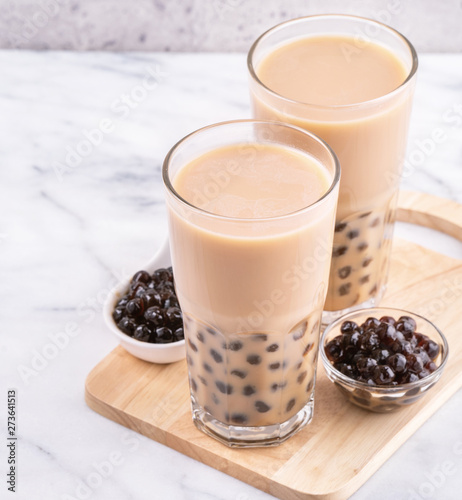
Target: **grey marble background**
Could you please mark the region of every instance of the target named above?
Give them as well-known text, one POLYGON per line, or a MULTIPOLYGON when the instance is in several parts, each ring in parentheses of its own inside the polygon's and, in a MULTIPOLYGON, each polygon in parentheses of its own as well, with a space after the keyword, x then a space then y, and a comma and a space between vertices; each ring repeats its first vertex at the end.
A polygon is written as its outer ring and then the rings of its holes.
POLYGON ((462 0, 232 0, 0 0, 0 48, 87 50, 132 51, 246 51, 254 39, 265 30, 277 23, 295 17, 324 13, 348 13, 377 19, 398 29, 412 41, 419 52, 462 52, 462 0))

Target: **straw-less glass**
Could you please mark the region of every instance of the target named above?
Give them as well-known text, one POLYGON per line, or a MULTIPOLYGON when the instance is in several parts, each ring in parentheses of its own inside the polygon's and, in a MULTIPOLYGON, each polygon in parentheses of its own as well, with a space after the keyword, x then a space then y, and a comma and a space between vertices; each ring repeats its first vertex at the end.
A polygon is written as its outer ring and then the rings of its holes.
POLYGON ((378 22, 357 17, 337 15, 324 15, 297 19, 279 25, 264 33, 253 45, 247 57, 254 118, 277 120, 294 124, 314 133, 326 141, 338 156, 342 170, 329 288, 326 301, 324 319, 326 323, 348 311, 377 304, 383 295, 386 284, 398 190, 405 152, 409 119, 417 67, 417 55, 409 41, 398 32, 378 22), (364 44, 376 43, 390 50, 405 66, 407 74, 398 88, 378 98, 354 104, 322 105, 291 100, 267 87, 259 78, 259 63, 278 48, 295 40, 316 35, 351 36, 352 41, 346 56, 359 53, 364 44))
POLYGON ((340 170, 335 155, 323 141, 301 129, 284 124, 245 120, 214 125, 191 134, 174 146, 165 159, 163 173, 169 220, 171 250, 176 290, 183 313, 193 418, 198 428, 229 446, 245 447, 275 445, 285 440, 311 420, 313 409, 313 396, 321 317, 327 289, 340 170), (230 182, 231 176, 239 174, 239 162, 255 154, 256 148, 274 144, 313 159, 328 171, 329 189, 312 204, 294 212, 274 217, 248 219, 220 216, 199 208, 201 197, 218 196, 220 183, 230 182), (175 177, 183 167, 204 154, 239 144, 231 165, 219 165, 213 183, 205 184, 197 195, 197 204, 186 202, 175 189, 175 177))

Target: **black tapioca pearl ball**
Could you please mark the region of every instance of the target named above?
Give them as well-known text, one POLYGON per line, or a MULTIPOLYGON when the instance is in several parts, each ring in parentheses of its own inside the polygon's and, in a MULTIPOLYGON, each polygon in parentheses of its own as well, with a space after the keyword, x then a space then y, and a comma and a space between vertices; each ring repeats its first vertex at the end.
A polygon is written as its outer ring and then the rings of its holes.
POLYGON ((126 314, 127 314, 134 318, 137 318, 143 315, 144 309, 144 304, 141 298, 137 297, 133 299, 132 299, 127 303, 126 308, 126 314))
POLYGON ((390 346, 398 339, 397 332, 396 328, 392 325, 387 323, 381 323, 376 330, 378 336, 379 336, 381 343, 385 346, 390 346))
POLYGON ((425 368, 422 368, 424 369, 420 372, 418 374, 419 379, 421 379, 427 377, 429 374, 430 376, 430 371, 425 368))
POLYGON ((136 327, 134 334, 134 338, 141 341, 145 342, 149 342, 150 338, 152 334, 152 330, 146 325, 145 324, 141 324, 136 327))
POLYGON ((425 368, 431 373, 432 373, 438 368, 436 364, 432 361, 431 361, 425 365, 425 368))
POLYGON ((371 215, 372 212, 370 211, 366 212, 365 212, 361 214, 360 214, 358 218, 365 218, 371 215))
POLYGON ((336 363, 334 366, 336 369, 346 376, 351 378, 355 378, 355 371, 352 365, 348 363, 336 363))
POLYGON ((209 327, 206 327, 206 329, 207 333, 208 333, 213 336, 217 335, 216 334, 216 331, 213 329, 209 327))
POLYGON ((206 372, 211 373, 213 373, 213 369, 206 363, 203 363, 203 368, 204 368, 206 372))
POLYGON ((419 379, 418 375, 412 372, 408 371, 401 377, 400 382, 401 383, 406 384, 415 382, 419 380, 419 379))
MULTIPOLYGON (((300 340, 305 335, 308 325, 307 321, 303 321, 303 322, 299 324, 293 329, 291 331, 292 336, 295 341, 300 340)), ((276 345, 278 344, 274 344, 272 345, 276 345)))
POLYGON ((396 374, 400 374, 405 372, 407 368, 407 362, 406 358, 403 354, 399 353, 396 353, 389 357, 388 362, 389 365, 396 374))
POLYGON ((178 326, 183 323, 182 322, 182 315, 181 310, 177 307, 170 307, 165 311, 165 316, 168 322, 171 326, 178 326))
POLYGON ((286 408, 286 412, 290 412, 293 408, 294 407, 296 402, 295 398, 293 398, 287 403, 286 408))
POLYGON ((393 317, 389 316, 382 316, 379 321, 382 323, 385 323, 390 325, 395 326, 396 322, 396 321, 393 317))
POLYGON ((145 305, 146 309, 155 306, 161 306, 162 301, 159 294, 156 290, 152 289, 146 289, 141 296, 141 298, 145 305))
POLYGON ((375 217, 377 218, 373 219, 369 226, 371 227, 375 227, 379 225, 380 221, 380 217, 375 217))
POLYGON ((357 330, 358 330, 358 326, 356 322, 352 321, 344 321, 342 324, 340 329, 341 333, 352 333, 357 330))
POLYGON ((440 350, 440 346, 437 343, 430 339, 423 341, 418 344, 427 352, 431 360, 432 360, 436 359, 439 354, 440 350))
POLYGON ((248 355, 247 358, 246 357, 248 363, 252 365, 256 365, 260 364, 262 360, 261 356, 254 354, 250 355, 248 355))
POLYGON ((172 281, 173 277, 172 271, 170 269, 164 268, 160 268, 155 271, 152 275, 153 280, 157 283, 169 281, 172 281))
POLYGON ((336 247, 333 248, 332 256, 334 257, 338 257, 342 256, 347 252, 348 248, 347 246, 343 245, 336 247))
POLYGON ((370 275, 364 275, 366 276, 362 276, 359 280, 360 285, 361 284, 365 284, 369 282, 370 280, 370 275))
POLYGON ((415 354, 419 355, 419 356, 421 359, 424 366, 431 361, 430 357, 423 347, 417 347, 414 351, 415 354))
POLYGON ((120 307, 116 307, 113 312, 112 316, 115 322, 118 323, 122 318, 125 314, 125 308, 120 307))
POLYGON ((192 339, 188 339, 188 343, 190 347, 194 352, 198 352, 198 348, 197 347, 191 340, 192 339))
POLYGON ((357 249, 360 253, 361 252, 367 249, 368 247, 368 243, 366 242, 362 242, 358 244, 357 249))
POLYGON ((294 368, 295 371, 298 371, 301 367, 303 363, 303 361, 301 361, 295 365, 294 368))
POLYGON ((134 298, 140 298, 145 294, 148 289, 145 284, 138 284, 136 288, 134 296, 136 297, 134 298))
POLYGON ((221 363, 223 362, 223 358, 222 355, 215 350, 211 348, 210 353, 212 357, 216 363, 221 363))
POLYGON ((335 232, 341 232, 347 227, 347 223, 345 222, 337 222, 335 226, 335 232))
POLYGON ((338 275, 340 279, 345 279, 350 275, 352 270, 351 266, 344 266, 338 270, 338 275))
POLYGON ((370 289, 369 294, 369 295, 374 296, 377 292, 377 286, 376 284, 370 289))
POLYGON ((211 397, 213 402, 217 405, 220 404, 220 400, 219 399, 215 393, 212 393, 211 397))
POLYGON ((198 391, 197 390, 197 384, 196 382, 192 377, 191 380, 190 384, 193 391, 194 392, 198 391))
POLYGON ((246 424, 248 420, 248 417, 244 414, 240 414, 234 413, 236 414, 231 414, 231 422, 235 424, 246 424))
POLYGON ((379 349, 375 349, 372 353, 372 357, 376 360, 378 364, 385 364, 387 361, 390 355, 390 351, 388 349, 378 348, 379 349))
POLYGON ((167 327, 157 327, 155 331, 155 343, 161 343, 159 344, 169 343, 173 341, 173 333, 171 329, 167 327))
POLYGON ((152 306, 154 307, 149 307, 144 313, 144 317, 146 321, 154 326, 160 326, 164 324, 164 316, 162 310, 159 306, 152 306))
POLYGON ((151 281, 151 277, 149 273, 145 270, 141 270, 136 273, 135 273, 131 279, 131 283, 135 283, 139 282, 144 283, 148 283, 151 281))
POLYGON ((209 384, 207 384, 207 380, 202 376, 201 375, 197 375, 197 377, 205 387, 206 386, 209 384))
POLYGON ((362 327, 364 330, 371 329, 375 329, 380 325, 380 321, 377 318, 373 317, 368 317, 363 324, 362 327))
POLYGON ((303 354, 303 356, 305 356, 313 349, 314 345, 314 343, 308 343, 305 348, 303 354))
POLYGON ((340 339, 337 337, 328 342, 325 347, 325 351, 326 355, 331 362, 337 362, 342 360, 344 355, 343 347, 340 339))
POLYGON ((421 357, 417 354, 408 354, 410 355, 406 356, 407 364, 409 370, 415 373, 419 373, 423 370, 424 366, 424 364, 422 361, 421 357))
POLYGON ((180 327, 176 329, 173 334, 174 338, 174 341, 180 341, 184 339, 184 331, 183 327, 180 327))
POLYGON ((342 296, 348 295, 350 293, 352 284, 351 283, 347 283, 342 285, 341 285, 338 290, 339 295, 342 296))
POLYGON ((220 381, 216 381, 215 384, 219 391, 224 394, 228 394, 229 395, 233 393, 233 388, 230 384, 226 384, 220 381))
POLYGON ((374 370, 377 365, 377 361, 373 358, 364 356, 359 359, 356 364, 356 367, 360 374, 365 378, 369 378, 373 374, 374 370))
POLYGON ((371 330, 366 331, 362 336, 360 346, 361 350, 371 353, 371 352, 380 347, 380 339, 378 335, 371 330))
POLYGON ((256 401, 255 403, 255 407, 258 412, 260 413, 264 413, 268 412, 271 408, 269 405, 262 401, 256 401))
POLYGON ((395 374, 393 370, 387 365, 377 365, 374 370, 372 377, 372 380, 378 385, 386 385, 391 383, 395 379, 395 374))
POLYGON ((280 368, 281 367, 281 363, 279 362, 274 362, 276 363, 272 363, 269 365, 269 369, 272 370, 276 370, 280 368))
POLYGON ((347 238, 351 240, 358 237, 360 233, 359 230, 355 229, 351 230, 346 233, 347 238))
POLYGON ((231 371, 231 374, 238 377, 238 378, 243 379, 247 376, 247 373, 244 371, 235 369, 231 371))
POLYGON ((407 316, 401 316, 398 320, 398 322, 402 322, 407 324, 405 325, 413 332, 417 331, 416 330, 416 322, 413 317, 407 316))
POLYGON ((308 393, 312 391, 314 382, 312 378, 308 383, 306 388, 306 392, 308 393))
POLYGON ((369 266, 373 259, 371 258, 373 257, 366 257, 362 262, 362 267, 364 267, 364 268, 369 266))
POLYGON ((126 306, 126 305, 130 299, 128 295, 124 295, 121 299, 120 298, 116 304, 116 307, 125 308, 126 306))
POLYGON ((243 348, 243 344, 241 341, 235 340, 237 341, 233 341, 228 344, 228 349, 236 352, 242 349, 243 348))
POLYGON ((287 381, 285 381, 281 383, 273 383, 270 387, 270 388, 272 392, 276 392, 278 389, 282 389, 287 386, 287 381))
POLYGON ((297 379, 297 383, 302 384, 305 379, 307 376, 307 371, 304 371, 298 375, 297 379))
POLYGON ((266 350, 268 352, 275 352, 279 349, 279 345, 275 343, 267 347, 266 350))
POLYGON ((199 342, 204 343, 205 343, 205 341, 204 334, 202 332, 198 332, 196 336, 199 342))
POLYGON ((131 318, 124 316, 117 324, 119 329, 123 332, 131 337, 133 337, 135 330, 137 326, 136 322, 131 318))
POLYGON ((242 391, 242 394, 246 396, 250 396, 256 393, 257 391, 256 387, 252 385, 248 385, 244 387, 242 391))
POLYGON ((268 337, 266 334, 257 334, 253 336, 253 340, 255 341, 259 341, 263 342, 267 341, 268 337))

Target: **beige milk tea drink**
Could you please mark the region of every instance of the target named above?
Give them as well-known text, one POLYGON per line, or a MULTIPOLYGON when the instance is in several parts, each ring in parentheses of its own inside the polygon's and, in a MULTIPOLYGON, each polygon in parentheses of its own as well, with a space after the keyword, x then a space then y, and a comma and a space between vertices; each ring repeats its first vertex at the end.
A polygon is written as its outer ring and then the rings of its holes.
POLYGON ((369 20, 347 16, 316 16, 296 20, 277 26, 260 37, 249 52, 250 85, 255 118, 279 120, 297 125, 315 133, 329 144, 339 158, 342 174, 337 212, 329 287, 325 307, 327 321, 347 310, 372 305, 379 301, 385 290, 399 181, 405 152, 408 126, 417 62, 415 51, 406 39, 392 29, 369 20))
POLYGON ((313 394, 321 317, 327 287, 333 234, 339 172, 335 156, 323 142, 304 131, 282 124, 242 121, 216 125, 196 132, 178 144, 167 157, 164 168, 172 258, 177 293, 183 313, 192 404, 194 421, 200 429, 231 446, 276 445, 286 439, 310 420, 313 408, 313 394))

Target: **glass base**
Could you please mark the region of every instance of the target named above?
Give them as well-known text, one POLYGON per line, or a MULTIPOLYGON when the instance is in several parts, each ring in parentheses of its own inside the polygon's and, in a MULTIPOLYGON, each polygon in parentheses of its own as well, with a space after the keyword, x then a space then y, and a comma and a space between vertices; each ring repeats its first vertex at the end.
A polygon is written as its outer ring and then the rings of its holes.
POLYGON ((378 306, 382 299, 385 293, 386 289, 386 285, 383 285, 375 296, 361 303, 345 309, 334 311, 323 311, 322 316, 322 327, 325 327, 340 317, 348 313, 353 312, 360 309, 366 308, 370 308, 378 306))
POLYGON ((255 427, 249 426, 229 425, 218 420, 196 403, 193 396, 191 397, 193 422, 199 430, 212 437, 228 447, 239 448, 247 448, 276 446, 282 443, 299 431, 312 420, 314 405, 313 393, 311 398, 301 410, 285 422, 272 425, 255 427))

